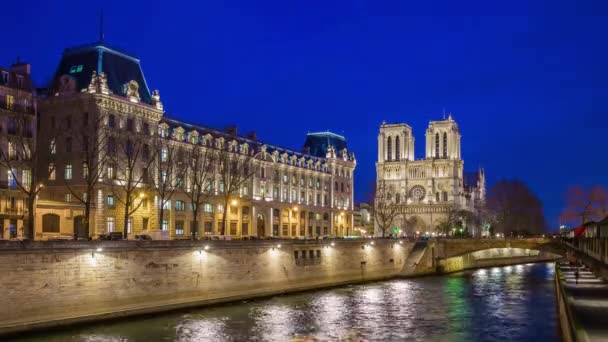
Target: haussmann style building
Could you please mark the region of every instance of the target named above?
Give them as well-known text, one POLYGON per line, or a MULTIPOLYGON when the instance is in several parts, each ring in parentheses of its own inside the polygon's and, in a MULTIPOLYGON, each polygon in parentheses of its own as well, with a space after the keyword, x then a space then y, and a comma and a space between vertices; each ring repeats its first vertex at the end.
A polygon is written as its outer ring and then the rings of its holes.
POLYGON ((9 68, 0 68, 0 239, 9 239, 27 235, 28 207, 29 197, 27 193, 32 186, 33 178, 30 161, 24 159, 31 156, 32 150, 35 146, 36 125, 35 114, 35 91, 31 77, 31 68, 29 64, 17 62, 9 68))
MULTIPOLYGON (((461 157, 460 132, 456 121, 450 116, 442 120, 430 122, 426 131, 426 153, 424 159, 416 159, 414 153, 414 138, 411 127, 404 123, 389 124, 383 121, 378 136, 378 153, 376 166, 377 178, 377 187, 385 194, 383 199, 398 207, 393 226, 407 234, 435 232, 437 225, 446 220, 451 210, 466 210, 472 213, 479 213, 485 200, 485 179, 484 170, 480 168, 475 172, 470 173, 464 172, 464 162, 461 157)), ((479 235, 478 227, 470 227, 470 234, 479 235)), ((376 223, 376 231, 380 226, 376 223)))
POLYGON ((345 137, 328 132, 309 133, 301 152, 259 141, 254 133, 240 135, 236 127, 220 130, 166 116, 158 90, 150 91, 138 58, 100 42, 65 50, 53 79, 45 96, 39 99, 39 126, 38 145, 44 153, 38 168, 45 187, 37 200, 35 239, 75 238, 95 238, 100 235, 127 229, 129 238, 143 233, 157 239, 174 239, 190 237, 194 231, 198 237, 223 235, 231 238, 260 237, 298 238, 349 235, 353 228, 353 178, 356 162, 354 154, 348 151, 345 137), (233 170, 251 174, 235 189, 233 184, 227 184, 221 173, 233 170), (195 218, 192 192, 201 187, 205 189, 195 218), (191 167, 202 156, 210 155, 207 166, 211 169, 191 167), (209 171, 204 183, 197 186, 196 181, 203 169, 209 171), (160 183, 169 183, 169 193, 160 183), (231 157, 221 157, 219 151, 224 152, 231 157))

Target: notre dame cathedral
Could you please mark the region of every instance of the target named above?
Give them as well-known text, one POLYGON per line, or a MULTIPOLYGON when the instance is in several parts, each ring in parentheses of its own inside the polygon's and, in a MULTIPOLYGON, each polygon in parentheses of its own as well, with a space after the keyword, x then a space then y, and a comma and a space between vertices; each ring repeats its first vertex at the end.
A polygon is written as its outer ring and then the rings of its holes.
MULTIPOLYGON (((418 232, 422 234, 435 232, 438 224, 446 221, 450 212, 454 210, 466 210, 476 214, 481 208, 485 199, 485 181, 484 170, 480 168, 475 172, 464 173, 464 162, 461 157, 461 137, 457 123, 451 115, 446 119, 430 122, 426 131, 426 151, 424 159, 416 159, 414 153, 414 138, 411 127, 404 123, 389 124, 383 121, 378 137, 378 157, 376 165, 377 178, 377 189, 381 188, 386 189, 386 200, 397 206, 397 215, 392 225, 408 235, 418 232)), ((482 234, 478 227, 467 227, 470 234, 478 236, 482 234)), ((376 234, 381 235, 380 229, 376 221, 376 234)))

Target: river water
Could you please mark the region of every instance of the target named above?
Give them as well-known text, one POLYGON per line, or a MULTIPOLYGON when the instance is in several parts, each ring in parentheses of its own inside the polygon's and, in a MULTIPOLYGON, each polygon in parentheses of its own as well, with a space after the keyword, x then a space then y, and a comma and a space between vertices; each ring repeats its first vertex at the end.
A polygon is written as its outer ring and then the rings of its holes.
POLYGON ((120 322, 116 321, 27 336, 19 341, 288 341, 299 338, 314 337, 324 341, 561 341, 557 317, 553 278, 554 266, 551 262, 475 270, 442 276, 386 281, 283 296, 142 318, 130 318, 120 322))

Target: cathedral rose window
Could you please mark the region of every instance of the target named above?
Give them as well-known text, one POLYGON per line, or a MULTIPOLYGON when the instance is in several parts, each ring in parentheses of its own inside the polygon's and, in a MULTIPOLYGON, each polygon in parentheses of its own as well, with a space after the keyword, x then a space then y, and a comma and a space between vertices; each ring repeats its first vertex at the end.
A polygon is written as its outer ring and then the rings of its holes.
POLYGON ((426 192, 424 188, 418 184, 410 189, 409 196, 412 199, 416 201, 422 201, 425 197, 426 192))

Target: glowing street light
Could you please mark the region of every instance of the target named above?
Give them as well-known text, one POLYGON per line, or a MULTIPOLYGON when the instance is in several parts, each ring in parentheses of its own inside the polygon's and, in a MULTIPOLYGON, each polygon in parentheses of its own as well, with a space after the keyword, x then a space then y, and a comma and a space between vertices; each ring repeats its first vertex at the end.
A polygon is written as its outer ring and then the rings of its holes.
POLYGON ((238 201, 235 199, 234 199, 231 201, 231 205, 234 207, 238 205, 238 201))

